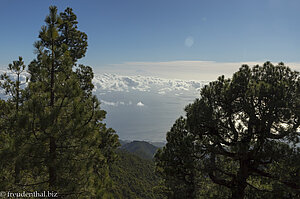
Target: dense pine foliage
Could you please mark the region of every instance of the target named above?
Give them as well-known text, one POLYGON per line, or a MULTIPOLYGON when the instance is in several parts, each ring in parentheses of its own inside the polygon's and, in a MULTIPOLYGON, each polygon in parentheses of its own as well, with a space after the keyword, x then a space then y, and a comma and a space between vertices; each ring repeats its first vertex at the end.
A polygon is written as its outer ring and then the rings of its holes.
POLYGON ((156 152, 158 148, 151 144, 145 141, 132 141, 134 142, 127 143, 121 146, 121 149, 127 151, 136 155, 144 159, 153 159, 154 155, 156 152))
POLYGON ((118 138, 113 129, 106 128, 103 122, 106 112, 100 109, 100 104, 98 100, 92 93, 93 86, 92 82, 93 74, 91 67, 77 64, 77 60, 85 56, 87 48, 87 34, 78 30, 76 16, 70 7, 58 15, 56 6, 49 7, 50 14, 45 19, 45 25, 41 28, 38 41, 34 43, 36 57, 29 65, 27 70, 21 57, 8 66, 9 72, 1 75, 1 86, 6 92, 8 99, 0 101, 0 156, 1 160, 0 167, 0 184, 1 190, 11 190, 15 192, 29 191, 27 192, 52 190, 65 198, 82 198, 91 197, 104 198, 109 197, 109 167, 116 157, 115 150, 119 145, 118 138), (29 75, 26 83, 21 81, 20 76, 25 70, 29 75))
POLYGON ((127 198, 134 199, 156 199, 154 198, 160 199, 161 197, 159 193, 155 189, 159 181, 159 177, 154 174, 155 166, 153 160, 138 157, 136 155, 120 149, 117 154, 119 158, 116 162, 112 167, 110 172, 114 185, 114 198, 127 199, 127 198))
POLYGON ((162 177, 168 198, 201 198, 208 189, 210 193, 216 193, 216 197, 237 199, 242 198, 300 198, 300 150, 299 145, 300 139, 300 77, 298 72, 293 71, 282 63, 275 66, 267 62, 262 66, 255 66, 251 68, 245 64, 235 73, 231 79, 226 79, 222 76, 202 89, 200 94, 200 98, 186 107, 186 118, 180 117, 167 134, 167 145, 155 155, 157 170, 162 177), (218 187, 218 189, 209 189, 209 187, 218 187))

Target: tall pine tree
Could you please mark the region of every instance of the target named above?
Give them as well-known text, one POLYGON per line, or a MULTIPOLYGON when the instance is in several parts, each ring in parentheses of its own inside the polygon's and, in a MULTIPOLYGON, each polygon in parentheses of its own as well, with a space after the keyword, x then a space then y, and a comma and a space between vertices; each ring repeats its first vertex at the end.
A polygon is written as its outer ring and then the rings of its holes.
POLYGON ((22 149, 22 156, 25 160, 21 162, 21 171, 18 171, 18 181, 16 185, 22 190, 35 191, 54 190, 64 197, 101 197, 106 194, 105 187, 108 183, 108 167, 115 157, 115 150, 119 145, 117 136, 114 131, 106 126, 103 122, 106 112, 100 109, 100 104, 98 100, 92 93, 93 86, 92 82, 93 72, 91 67, 77 64, 77 60, 84 57, 87 47, 87 35, 78 30, 76 17, 71 8, 67 8, 63 13, 58 14, 56 6, 51 6, 49 15, 45 19, 46 25, 41 28, 39 39, 35 44, 37 58, 28 65, 28 72, 30 76, 30 81, 24 92, 24 102, 22 106, 22 119, 18 128, 22 128, 24 135, 22 149))

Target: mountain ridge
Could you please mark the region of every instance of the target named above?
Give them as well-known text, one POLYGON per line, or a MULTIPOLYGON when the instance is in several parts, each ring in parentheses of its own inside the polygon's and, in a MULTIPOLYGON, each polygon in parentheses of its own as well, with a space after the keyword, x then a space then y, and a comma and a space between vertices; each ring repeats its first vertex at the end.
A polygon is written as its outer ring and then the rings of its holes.
POLYGON ((148 142, 144 141, 138 141, 137 140, 127 143, 123 142, 123 145, 121 145, 120 149, 124 151, 128 152, 137 156, 144 159, 153 159, 154 155, 158 149, 160 147, 157 147, 153 145, 148 142))

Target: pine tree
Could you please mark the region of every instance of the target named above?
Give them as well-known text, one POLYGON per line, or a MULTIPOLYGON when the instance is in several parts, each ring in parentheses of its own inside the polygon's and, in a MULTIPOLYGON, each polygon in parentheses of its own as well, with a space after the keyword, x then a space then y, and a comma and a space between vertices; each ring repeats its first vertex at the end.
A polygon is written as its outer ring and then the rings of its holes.
POLYGON ((107 112, 100 109, 100 104, 97 98, 92 93, 93 86, 92 82, 93 72, 91 67, 77 64, 77 60, 84 57, 87 47, 87 35, 77 29, 76 16, 70 7, 58 15, 56 6, 51 6, 49 15, 45 19, 46 25, 41 28, 39 39, 35 44, 35 50, 37 57, 29 64, 28 69, 30 80, 23 94, 24 98, 22 109, 21 123, 18 128, 22 128, 25 136, 23 140, 25 144, 21 147, 23 161, 17 185, 24 190, 39 191, 50 190, 58 192, 60 196, 73 198, 82 197, 100 197, 107 194, 105 186, 109 185, 108 181, 109 176, 108 171, 109 165, 115 160, 115 150, 119 145, 118 138, 113 129, 107 128, 103 121, 107 112))
MULTIPOLYGON (((231 198, 294 198, 299 198, 300 180, 299 154, 300 102, 300 91, 299 72, 293 71, 282 63, 275 66, 268 61, 262 66, 257 65, 252 68, 244 64, 231 78, 227 79, 222 76, 202 89, 199 98, 186 107, 186 126, 178 129, 178 120, 167 136, 168 142, 164 150, 156 155, 159 168, 163 174, 170 178, 172 172, 178 174, 179 169, 193 172, 193 168, 186 167, 185 164, 178 164, 177 161, 187 163, 188 154, 201 154, 196 159, 197 165, 196 169, 214 184, 221 186, 231 192, 231 198), (190 144, 184 144, 184 137, 179 136, 183 133, 191 136, 190 144), (171 133, 175 135, 173 139, 168 139, 171 133)), ((219 198, 224 196, 221 192, 217 192, 219 198)))
POLYGON ((5 92, 8 96, 7 100, 1 102, 1 107, 2 111, 0 114, 2 115, 1 120, 1 127, 2 131, 3 141, 2 155, 4 155, 7 160, 2 162, 3 169, 7 173, 3 176, 5 179, 6 188, 16 188, 16 184, 19 183, 20 172, 22 163, 22 151, 21 149, 23 145, 24 134, 23 130, 20 126, 22 119, 21 115, 22 110, 23 98, 23 89, 25 82, 26 84, 27 79, 22 79, 22 74, 25 70, 26 65, 25 67, 22 57, 18 57, 20 58, 8 66, 8 73, 5 73, 0 76, 1 81, 0 86, 5 92))

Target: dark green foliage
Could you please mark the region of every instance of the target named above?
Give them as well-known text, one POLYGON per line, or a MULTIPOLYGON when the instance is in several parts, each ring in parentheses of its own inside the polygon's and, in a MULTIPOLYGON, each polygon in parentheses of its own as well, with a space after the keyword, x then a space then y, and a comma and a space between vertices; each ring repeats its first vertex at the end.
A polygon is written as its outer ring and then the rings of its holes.
POLYGON ((195 198, 199 199, 214 198, 226 198, 230 195, 227 189, 213 183, 209 177, 200 171, 199 168, 203 167, 203 163, 199 159, 203 158, 203 154, 199 152, 197 146, 194 142, 193 134, 189 133, 186 126, 186 119, 180 117, 175 123, 171 129, 167 134, 167 142, 166 146, 159 150, 155 155, 156 171, 163 179, 160 183, 160 185, 156 187, 157 191, 167 198, 178 199, 186 199, 195 198))
POLYGON ((154 155, 156 152, 158 148, 147 142, 143 141, 132 141, 134 142, 127 143, 122 146, 121 145, 121 149, 127 151, 136 155, 144 159, 153 159, 154 155))
POLYGON ((185 119, 181 117, 175 123, 171 129, 167 134, 167 143, 163 150, 159 149, 155 156, 157 171, 163 178, 166 184, 171 190, 167 197, 171 198, 195 198, 195 190, 197 185, 195 180, 197 176, 196 169, 196 153, 194 147, 192 134, 189 134, 186 128, 186 123, 185 119))
POLYGON ((21 150, 24 145, 24 129, 20 128, 20 126, 23 122, 24 119, 22 115, 24 98, 24 91, 22 88, 28 79, 21 81, 21 76, 24 71, 26 66, 24 64, 22 57, 18 57, 20 58, 11 64, 9 64, 8 69, 10 74, 5 73, 0 76, 0 86, 4 89, 6 94, 10 96, 6 101, 1 101, 1 107, 2 111, 0 112, 1 118, 1 125, 0 127, 1 131, 1 135, 3 143, 2 152, 1 157, 2 155, 3 160, 9 159, 11 161, 2 161, 1 165, 3 172, 3 187, 13 187, 12 182, 19 183, 20 179, 21 162, 23 161, 24 157, 23 151, 21 150), (12 75, 15 76, 15 79, 11 78, 12 75))
MULTIPOLYGON (((165 184, 174 192, 178 189, 173 187, 168 182, 168 178, 174 177, 178 180, 182 179, 181 175, 188 176, 187 170, 194 173, 194 168, 185 166, 194 161, 196 170, 202 178, 209 178, 214 183, 231 191, 231 198, 263 198, 267 197, 294 198, 299 197, 300 184, 299 179, 300 172, 299 161, 299 137, 300 115, 300 88, 299 73, 292 71, 281 63, 274 67, 269 61, 262 66, 255 66, 251 69, 247 65, 243 65, 238 72, 233 75, 232 79, 226 79, 222 76, 202 89, 200 99, 196 99, 194 103, 186 107, 187 117, 186 121, 181 118, 176 122, 166 137, 170 137, 173 133, 176 139, 169 139, 165 148, 157 154, 157 167, 166 180, 165 184), (190 158, 179 160, 182 162, 180 175, 172 176, 172 172, 179 171, 176 167, 178 159, 183 154, 190 154, 190 158), (185 141, 189 136, 191 139, 188 146, 185 141), (193 161, 192 157, 196 157, 193 161)), ((201 182, 202 180, 200 176, 197 180, 201 182)), ((206 189, 200 186, 198 190, 206 189)))
POLYGON ((0 155, 5 161, 1 161, 1 189, 17 191, 39 191, 52 190, 57 192, 65 198, 100 197, 109 199, 109 189, 110 185, 109 174, 109 167, 116 158, 115 150, 119 145, 118 138, 113 129, 106 128, 103 122, 106 112, 100 109, 100 104, 98 100, 92 93, 93 86, 92 82, 93 72, 91 67, 82 65, 77 66, 76 61, 84 56, 87 48, 87 35, 77 29, 76 16, 69 7, 58 16, 57 7, 51 6, 49 15, 45 19, 46 24, 39 33, 39 40, 35 44, 37 57, 28 65, 28 72, 30 76, 30 81, 24 90, 21 90, 19 76, 25 68, 21 58, 9 66, 9 70, 17 75, 16 81, 12 81, 9 76, 5 74, 1 76, 2 81, 1 86, 12 96, 6 101, 0 101, 1 110, 0 114, 1 140, 0 155))
POLYGON ((77 17, 73 12, 72 8, 67 8, 64 12, 60 13, 60 16, 62 20, 62 22, 60 23, 58 28, 61 33, 61 35, 59 39, 59 44, 61 45, 65 44, 69 52, 73 62, 74 62, 83 57, 84 57, 87 49, 87 35, 83 32, 79 31, 77 26, 78 22, 76 21, 77 17))
POLYGON ((156 199, 161 199, 161 196, 154 189, 155 185, 156 187, 160 179, 155 175, 154 170, 155 166, 153 161, 140 158, 135 155, 119 149, 118 154, 119 158, 118 159, 111 169, 110 174, 114 184, 114 191, 113 198, 118 199, 153 199, 158 198, 156 199))

